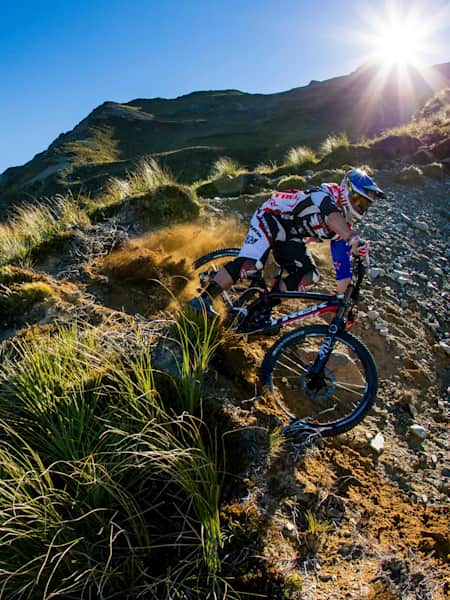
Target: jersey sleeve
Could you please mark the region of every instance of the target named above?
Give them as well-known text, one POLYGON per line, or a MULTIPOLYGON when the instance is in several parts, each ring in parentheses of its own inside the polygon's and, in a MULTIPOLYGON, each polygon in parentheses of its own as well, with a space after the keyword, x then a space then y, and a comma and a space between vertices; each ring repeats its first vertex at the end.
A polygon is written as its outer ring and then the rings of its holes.
POLYGON ((318 207, 323 218, 326 219, 331 213, 340 211, 333 197, 326 193, 321 190, 311 192, 311 199, 314 204, 318 207))

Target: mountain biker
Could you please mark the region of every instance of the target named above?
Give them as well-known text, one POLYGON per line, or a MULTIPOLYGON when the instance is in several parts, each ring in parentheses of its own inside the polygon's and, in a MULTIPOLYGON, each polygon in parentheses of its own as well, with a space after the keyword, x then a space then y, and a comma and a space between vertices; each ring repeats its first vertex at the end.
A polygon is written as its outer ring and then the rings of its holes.
POLYGON ((210 318, 218 316, 212 305, 214 299, 239 279, 243 279, 249 271, 263 268, 271 249, 277 263, 289 273, 279 284, 280 291, 303 289, 319 280, 317 268, 306 246, 309 241, 331 240, 330 247, 336 278, 338 294, 343 294, 351 280, 351 269, 350 254, 368 256, 368 243, 360 239, 351 226, 359 221, 376 198, 386 198, 384 193, 363 169, 353 169, 346 172, 340 185, 336 183, 323 183, 317 187, 305 191, 291 190, 276 192, 256 210, 251 219, 250 226, 238 257, 224 265, 215 275, 201 295, 190 300, 189 307, 196 312, 205 311, 210 318))

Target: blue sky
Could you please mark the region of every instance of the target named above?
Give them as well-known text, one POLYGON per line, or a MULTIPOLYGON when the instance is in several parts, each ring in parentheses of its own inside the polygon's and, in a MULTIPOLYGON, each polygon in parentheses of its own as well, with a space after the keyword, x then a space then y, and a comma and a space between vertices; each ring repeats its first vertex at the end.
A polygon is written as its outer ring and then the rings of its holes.
POLYGON ((321 80, 349 73, 363 62, 367 49, 364 44, 364 34, 357 43, 353 36, 370 30, 375 21, 382 20, 386 5, 393 2, 404 7, 417 5, 424 15, 440 15, 435 24, 427 65, 450 61, 450 21, 448 0, 313 0, 2 0, 0 23, 0 79, 3 85, 0 94, 0 174, 8 167, 23 164, 48 146, 60 133, 70 130, 93 109, 106 100, 126 102, 135 98, 174 97, 198 90, 237 88, 247 92, 272 93, 308 84, 311 79, 321 80))

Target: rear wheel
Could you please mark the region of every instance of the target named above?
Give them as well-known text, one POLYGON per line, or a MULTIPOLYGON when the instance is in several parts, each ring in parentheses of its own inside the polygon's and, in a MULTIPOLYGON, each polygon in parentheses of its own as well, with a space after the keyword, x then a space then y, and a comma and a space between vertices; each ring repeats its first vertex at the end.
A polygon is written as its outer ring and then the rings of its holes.
MULTIPOLYGON (((195 281, 199 282, 199 292, 206 288, 208 284, 214 277, 217 272, 226 264, 231 260, 239 255, 240 250, 237 248, 226 248, 213 251, 198 258, 194 263, 194 275, 195 281)), ((241 295, 253 285, 251 279, 244 279, 243 281, 239 281, 221 294, 221 300, 227 312, 231 307, 237 303, 241 295)))
POLYGON ((357 339, 345 332, 336 335, 333 351, 322 374, 312 376, 310 370, 325 339, 329 336, 328 327, 319 325, 301 328, 288 333, 278 340, 265 356, 261 370, 261 383, 269 389, 276 403, 290 418, 293 424, 305 424, 310 429, 315 429, 323 435, 337 435, 350 429, 360 422, 368 412, 375 401, 377 389, 377 375, 375 363, 367 348, 357 339))

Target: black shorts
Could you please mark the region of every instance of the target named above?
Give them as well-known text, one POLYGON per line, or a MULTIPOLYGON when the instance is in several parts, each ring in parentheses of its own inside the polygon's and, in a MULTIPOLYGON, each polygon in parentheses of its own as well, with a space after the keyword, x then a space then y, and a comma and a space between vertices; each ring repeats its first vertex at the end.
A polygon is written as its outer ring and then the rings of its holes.
POLYGON ((308 273, 313 272, 317 277, 318 273, 317 268, 311 255, 304 242, 300 240, 293 240, 287 241, 274 242, 272 249, 274 257, 277 263, 287 271, 290 275, 295 273, 300 279, 308 273))

